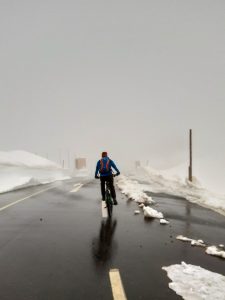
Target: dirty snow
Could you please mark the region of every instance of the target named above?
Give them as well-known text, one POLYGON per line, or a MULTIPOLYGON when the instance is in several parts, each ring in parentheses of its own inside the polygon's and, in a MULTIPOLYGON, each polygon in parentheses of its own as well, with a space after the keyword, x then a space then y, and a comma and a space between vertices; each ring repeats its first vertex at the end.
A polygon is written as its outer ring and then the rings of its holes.
POLYGON ((169 287, 186 300, 202 300, 200 299, 209 300, 225 300, 225 276, 210 271, 200 267, 182 262, 181 264, 172 265, 167 267, 161 268, 166 271, 168 276, 172 282, 169 283, 169 287))

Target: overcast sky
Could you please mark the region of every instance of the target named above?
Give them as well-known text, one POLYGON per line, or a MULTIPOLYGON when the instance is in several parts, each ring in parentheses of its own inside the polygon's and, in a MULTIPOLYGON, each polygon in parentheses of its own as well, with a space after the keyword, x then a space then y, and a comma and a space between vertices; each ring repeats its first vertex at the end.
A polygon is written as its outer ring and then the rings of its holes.
POLYGON ((150 160, 151 164, 167 165, 181 162, 187 157, 188 129, 192 128, 194 132, 195 156, 224 156, 225 148, 225 0, 121 0, 117 1, 97 0, 0 0, 0 100, 1 104, 0 115, 1 150, 22 149, 51 156, 56 158, 61 147, 62 155, 69 149, 74 154, 96 158, 102 150, 106 150, 119 162, 137 159, 150 160))

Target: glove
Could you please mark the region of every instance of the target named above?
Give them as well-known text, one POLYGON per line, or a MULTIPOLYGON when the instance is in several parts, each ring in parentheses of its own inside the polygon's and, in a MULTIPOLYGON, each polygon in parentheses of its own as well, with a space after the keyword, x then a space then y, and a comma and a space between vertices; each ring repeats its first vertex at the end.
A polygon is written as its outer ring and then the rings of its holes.
POLYGON ((116 176, 119 176, 120 174, 120 172, 117 172, 116 176))
POLYGON ((95 179, 99 179, 100 177, 97 175, 95 175, 95 179))

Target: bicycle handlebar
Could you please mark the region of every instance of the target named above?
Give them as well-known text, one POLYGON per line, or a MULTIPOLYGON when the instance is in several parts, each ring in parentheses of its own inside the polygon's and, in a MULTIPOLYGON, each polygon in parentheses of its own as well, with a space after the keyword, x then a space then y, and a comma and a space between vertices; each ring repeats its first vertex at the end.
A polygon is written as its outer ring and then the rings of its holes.
MULTIPOLYGON (((118 174, 119 173, 114 174, 113 172, 112 176, 115 177, 120 175, 120 173, 118 174)), ((98 176, 94 178, 99 179, 100 179, 100 176, 98 176)))

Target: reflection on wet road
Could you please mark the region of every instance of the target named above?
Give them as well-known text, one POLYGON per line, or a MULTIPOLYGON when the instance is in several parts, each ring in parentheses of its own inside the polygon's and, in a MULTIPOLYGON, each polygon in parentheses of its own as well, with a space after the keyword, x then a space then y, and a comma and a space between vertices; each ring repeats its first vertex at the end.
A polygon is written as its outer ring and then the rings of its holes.
POLYGON ((96 262, 97 263, 99 263, 103 264, 109 260, 114 253, 116 249, 116 244, 114 240, 113 242, 113 236, 116 229, 117 221, 112 219, 113 218, 107 218, 102 221, 101 224, 98 238, 95 238, 92 243, 93 256, 96 262))

